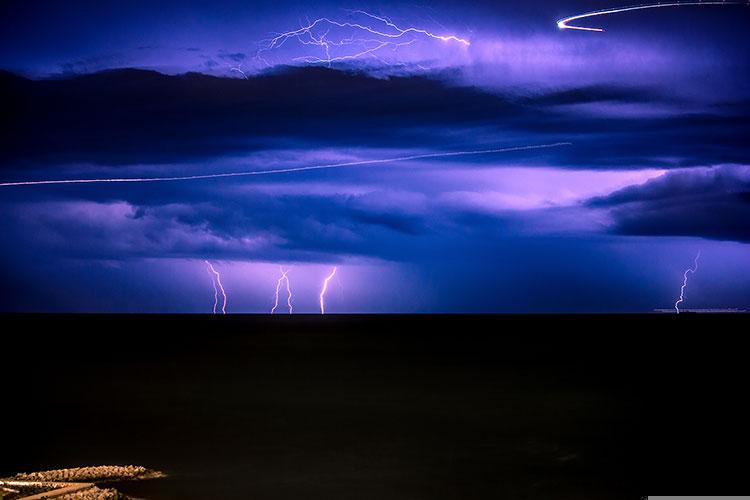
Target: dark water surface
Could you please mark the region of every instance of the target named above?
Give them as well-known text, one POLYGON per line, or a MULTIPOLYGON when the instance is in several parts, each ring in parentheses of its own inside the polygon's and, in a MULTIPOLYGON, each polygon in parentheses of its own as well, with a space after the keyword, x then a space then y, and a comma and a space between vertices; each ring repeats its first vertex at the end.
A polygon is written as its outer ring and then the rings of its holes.
POLYGON ((718 438, 744 447, 748 436, 727 430, 742 418, 735 401, 746 372, 738 340, 749 324, 746 318, 650 316, 295 316, 132 316, 4 316, 2 376, 4 392, 0 476, 22 471, 104 464, 136 464, 168 472, 169 478, 118 485, 120 490, 138 498, 369 499, 581 499, 638 498, 662 487, 673 488, 659 493, 684 494, 709 483, 706 473, 729 481, 744 468, 731 453, 709 457, 718 438), (721 429, 704 418, 723 414, 721 429))

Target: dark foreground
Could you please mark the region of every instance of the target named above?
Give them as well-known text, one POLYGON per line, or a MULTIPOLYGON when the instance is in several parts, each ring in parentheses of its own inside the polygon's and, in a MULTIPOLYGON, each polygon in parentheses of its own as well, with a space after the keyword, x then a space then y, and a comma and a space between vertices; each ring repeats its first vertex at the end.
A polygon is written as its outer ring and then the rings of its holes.
POLYGON ((1 354, 0 477, 23 471, 105 464, 134 464, 164 471, 171 477, 117 486, 134 497, 154 499, 210 498, 296 499, 587 499, 636 498, 649 494, 715 494, 743 487, 748 446, 745 336, 750 325, 747 316, 671 316, 499 316, 301 316, 297 317, 119 316, 4 316, 1 354))

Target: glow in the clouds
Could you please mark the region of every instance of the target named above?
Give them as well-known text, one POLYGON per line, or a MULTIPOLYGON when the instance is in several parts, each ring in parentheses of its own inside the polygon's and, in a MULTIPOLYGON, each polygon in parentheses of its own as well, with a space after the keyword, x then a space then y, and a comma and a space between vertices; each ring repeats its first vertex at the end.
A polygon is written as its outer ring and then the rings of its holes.
POLYGON ((224 288, 222 284, 220 275, 209 261, 205 260, 204 262, 206 263, 211 274, 215 293, 215 300, 213 308, 213 313, 216 314, 218 306, 219 299, 218 298, 219 290, 223 298, 223 302, 221 308, 222 314, 226 314, 227 296, 224 288))
POLYGON ((104 178, 30 181, 2 182, 0 187, 70 184, 115 183, 163 182, 172 181, 188 181, 235 177, 279 174, 368 165, 393 163, 413 160, 491 154, 551 148, 572 145, 569 141, 547 144, 533 145, 493 149, 423 154, 381 159, 353 161, 339 163, 266 170, 262 170, 208 174, 184 176, 125 178, 104 178))
POLYGON ((557 21, 558 28, 584 31, 603 32, 604 29, 572 25, 569 23, 593 17, 602 16, 619 13, 650 9, 670 7, 695 6, 720 5, 750 5, 750 1, 690 1, 688 2, 671 2, 646 4, 606 9, 584 13, 566 18, 557 21))
POLYGON ((279 304, 279 295, 282 283, 282 282, 286 281, 287 299, 287 303, 289 314, 293 313, 292 299, 292 295, 289 278, 288 277, 289 270, 285 271, 280 267, 281 277, 278 279, 275 291, 275 302, 273 308, 270 310, 273 315, 279 304))
POLYGON ((325 279, 319 296, 320 308, 321 314, 325 314, 325 307, 324 298, 328 288, 329 283, 336 273, 338 267, 334 267, 331 273, 325 279))
POLYGON ((683 278, 683 283, 681 287, 680 292, 679 299, 675 303, 674 307, 678 315, 680 313, 679 306, 684 300, 684 291, 687 285, 688 281, 688 275, 693 274, 697 271, 698 265, 698 261, 701 254, 699 250, 696 256, 694 261, 694 265, 692 268, 688 268, 684 273, 683 278))
POLYGON ((258 58, 264 61, 263 54, 279 48, 292 39, 303 45, 321 47, 322 57, 311 56, 295 57, 294 61, 316 64, 325 64, 330 65, 335 62, 347 61, 371 57, 385 63, 377 53, 386 48, 396 49, 416 42, 416 38, 409 38, 410 34, 446 42, 469 46, 470 42, 466 39, 453 35, 440 35, 421 28, 410 26, 402 28, 386 17, 379 16, 360 10, 355 10, 350 13, 361 17, 361 22, 340 21, 326 17, 319 18, 298 29, 285 32, 262 42, 262 46, 258 52, 258 58), (353 31, 337 37, 329 36, 332 28, 341 28, 353 31), (345 53, 332 55, 332 49, 345 53))

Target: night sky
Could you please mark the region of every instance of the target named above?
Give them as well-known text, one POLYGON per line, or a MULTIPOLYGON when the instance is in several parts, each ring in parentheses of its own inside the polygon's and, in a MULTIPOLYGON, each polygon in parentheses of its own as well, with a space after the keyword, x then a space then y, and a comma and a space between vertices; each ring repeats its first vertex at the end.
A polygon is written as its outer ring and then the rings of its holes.
POLYGON ((560 18, 629 3, 575 0, 512 2, 344 2, 136 1, 5 1, 0 4, 1 181, 170 177, 291 168, 411 156, 563 143, 570 145, 502 153, 439 157, 268 175, 160 182, 0 186, 0 311, 99 312, 212 312, 215 290, 205 260, 220 273, 229 312, 269 313, 281 268, 288 270, 295 312, 318 312, 323 280, 336 268, 326 293, 326 312, 643 312, 674 309, 686 271, 701 257, 684 290, 683 309, 750 309, 750 59, 747 54, 750 7, 739 5, 662 8, 581 19, 580 25, 604 28, 604 32, 559 30, 555 22, 560 18), (311 30, 279 37, 315 23, 311 30))

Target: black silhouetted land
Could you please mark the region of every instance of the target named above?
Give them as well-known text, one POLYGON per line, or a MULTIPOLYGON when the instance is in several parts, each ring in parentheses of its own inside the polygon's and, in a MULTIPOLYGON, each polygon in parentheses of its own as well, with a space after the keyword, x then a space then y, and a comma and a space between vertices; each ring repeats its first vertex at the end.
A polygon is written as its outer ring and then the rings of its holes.
POLYGON ((291 316, 5 316, 2 350, 3 412, 0 477, 24 471, 106 464, 136 463, 168 473, 168 478, 114 486, 138 498, 371 499, 454 499, 458 498, 567 499, 635 498, 656 492, 714 493, 740 480, 747 434, 738 423, 742 420, 740 388, 744 383, 740 338, 748 323, 746 316, 291 316))

